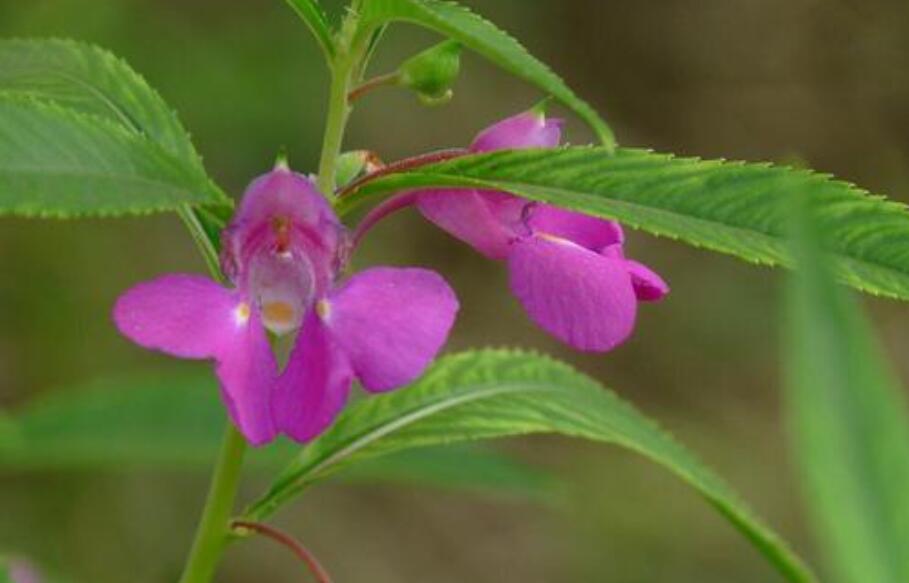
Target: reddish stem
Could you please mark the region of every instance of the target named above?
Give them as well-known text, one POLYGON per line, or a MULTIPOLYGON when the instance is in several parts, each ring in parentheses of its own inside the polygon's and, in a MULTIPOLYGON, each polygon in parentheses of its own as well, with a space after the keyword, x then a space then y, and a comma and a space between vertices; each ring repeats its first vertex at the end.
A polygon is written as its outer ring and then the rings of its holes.
POLYGON ((390 214, 414 204, 417 199, 414 192, 406 192, 387 199, 381 203, 372 208, 356 227, 352 239, 352 249, 356 249, 363 238, 370 229, 381 220, 390 214))
POLYGON ((347 99, 348 103, 352 103, 367 93, 380 87, 393 85, 398 82, 398 72, 378 76, 368 80, 359 85, 348 93, 347 99))
POLYGON ((337 192, 337 197, 343 197, 358 189, 365 184, 380 177, 399 172, 434 163, 441 162, 462 156, 470 152, 466 149, 460 148, 458 149, 449 149, 432 152, 415 156, 390 163, 373 172, 353 181, 337 192))
POLYGON ((247 529, 279 543, 287 548, 305 563, 308 569, 318 583, 332 583, 331 578, 312 553, 304 546, 289 534, 271 526, 261 523, 248 521, 236 520, 231 523, 232 529, 247 529))

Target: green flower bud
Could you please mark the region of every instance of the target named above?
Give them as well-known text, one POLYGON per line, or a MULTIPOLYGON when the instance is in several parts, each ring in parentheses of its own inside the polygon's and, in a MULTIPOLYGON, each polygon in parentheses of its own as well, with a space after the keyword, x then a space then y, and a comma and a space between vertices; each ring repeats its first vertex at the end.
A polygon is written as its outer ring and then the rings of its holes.
POLYGON ((452 96, 451 88, 457 78, 460 67, 460 44, 452 40, 447 40, 432 47, 410 58, 401 65, 398 72, 398 84, 411 89, 416 92, 420 101, 427 105, 438 105, 449 101, 452 96))
POLYGON ((339 156, 336 167, 336 177, 337 187, 343 187, 365 174, 373 172, 382 166, 382 162, 374 152, 366 150, 356 150, 347 152, 339 156))

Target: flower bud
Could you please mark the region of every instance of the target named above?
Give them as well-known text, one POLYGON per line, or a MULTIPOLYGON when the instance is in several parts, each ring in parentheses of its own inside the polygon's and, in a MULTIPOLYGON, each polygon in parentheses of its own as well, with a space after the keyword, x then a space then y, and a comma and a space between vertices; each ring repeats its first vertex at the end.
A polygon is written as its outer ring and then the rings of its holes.
POLYGON ((416 92, 420 101, 426 105, 438 105, 443 104, 450 100, 452 96, 451 88, 457 78, 460 67, 460 44, 452 40, 446 40, 410 58, 401 65, 398 74, 398 85, 409 88, 416 92))
POLYGON ((382 161, 375 152, 367 150, 355 150, 341 154, 338 159, 336 170, 336 187, 343 187, 364 175, 374 172, 383 166, 382 161))

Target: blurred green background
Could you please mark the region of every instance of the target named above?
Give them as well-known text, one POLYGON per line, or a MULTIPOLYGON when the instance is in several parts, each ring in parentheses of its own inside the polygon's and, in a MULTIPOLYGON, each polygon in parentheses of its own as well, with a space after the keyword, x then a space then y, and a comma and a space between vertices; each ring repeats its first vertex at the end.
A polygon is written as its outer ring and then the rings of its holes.
MULTIPOLYGON (((905 201, 909 180, 909 4, 901 0, 668 0, 628 3, 593 0, 477 0, 467 3, 521 39, 612 123, 621 143, 696 156, 799 162, 905 201)), ((407 486, 322 485, 278 516, 278 523, 301 536, 340 582, 762 582, 779 580, 752 548, 700 499, 670 476, 625 451, 537 436, 500 444, 503 449, 560 477, 557 501, 549 506, 514 497, 494 498, 407 486)), ((814 553, 786 456, 779 409, 778 302, 781 273, 633 233, 628 252, 666 276, 674 291, 662 304, 643 306, 635 338, 609 355, 573 355, 530 325, 506 290, 504 271, 406 212, 374 230, 355 262, 432 266, 448 276, 464 304, 449 351, 485 344, 533 347, 571 361, 656 417, 737 487, 753 506, 810 558, 814 553)), ((0 33, 4 36, 64 36, 95 42, 126 58, 179 112, 218 183, 237 196, 250 178, 268 169, 278 148, 285 145, 295 168, 311 172, 317 160, 327 78, 314 42, 281 0, 0 0, 0 33)), ((101 375, 176 366, 172 360, 140 350, 117 336, 108 316, 113 300, 126 286, 164 272, 205 269, 176 216, 112 221, 50 222, 0 221, 0 407, 13 408, 38 395, 101 375)), ((0 550, 20 552, 83 583, 175 581, 200 508, 208 476, 196 472, 0 472, 0 550)), ((478 129, 534 103, 542 95, 468 54, 450 106, 426 110, 404 91, 385 90, 361 102, 353 118, 346 146, 376 150, 386 160, 467 142, 478 129)), ((301 581, 298 565, 283 549, 256 540, 231 550, 219 579, 225 583, 301 581)), ((909 317, 894 303, 869 301, 889 351, 905 379, 909 317)), ((373 64, 373 73, 385 72, 436 37, 403 24, 390 31, 373 64)), ((566 138, 577 145, 592 139, 582 124, 570 119, 566 138)), ((258 492, 265 479, 252 476, 247 492, 258 492)))

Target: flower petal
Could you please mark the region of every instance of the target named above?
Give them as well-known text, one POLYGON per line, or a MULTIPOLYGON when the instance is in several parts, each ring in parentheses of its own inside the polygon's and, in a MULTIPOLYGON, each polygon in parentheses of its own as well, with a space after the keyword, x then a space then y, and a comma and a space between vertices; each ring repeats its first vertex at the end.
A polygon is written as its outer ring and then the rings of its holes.
POLYGON ((421 193, 417 200, 417 207, 426 218, 453 236, 467 243, 476 250, 491 259, 503 259, 507 256, 509 243, 514 235, 508 227, 494 213, 483 194, 470 190, 434 190, 421 193))
POLYGON ((562 119, 547 119, 542 112, 535 110, 529 110, 503 120, 481 131, 475 138, 470 147, 472 152, 487 152, 504 149, 541 148, 550 148, 558 146, 561 138, 562 119))
POLYGON ((217 361, 216 372, 222 388, 222 394, 234 423, 252 444, 257 445, 270 441, 274 435, 269 406, 271 388, 276 374, 276 366, 265 332, 258 315, 241 295, 203 277, 190 275, 169 275, 133 287, 119 298, 114 309, 114 320, 121 333, 143 347, 158 350, 178 357, 195 359, 212 358, 217 361))
POLYGON ((279 166, 270 172, 255 179, 247 188, 239 205, 232 223, 241 226, 267 223, 275 216, 285 216, 297 223, 308 225, 317 225, 321 223, 339 223, 329 202, 319 192, 316 186, 310 178, 292 171, 285 167, 279 166))
POLYGON ((515 243, 508 260, 510 288, 525 308, 533 321, 559 339, 577 349, 587 351, 608 351, 624 341, 632 333, 636 312, 636 300, 629 275, 621 260, 608 258, 563 240, 556 241, 538 237, 523 239, 515 243))
POLYGON ((161 351, 181 358, 213 358, 218 354, 226 339, 232 336, 236 325, 234 312, 243 301, 238 295, 209 279, 201 276, 173 274, 136 285, 118 298, 113 311, 113 318, 121 333, 143 347, 161 351))
POLYGON ((598 253, 609 246, 624 243, 624 234, 621 226, 617 222, 603 219, 545 204, 539 204, 534 206, 530 212, 528 224, 534 231, 551 235, 566 239, 598 253))
POLYGON ((286 368, 278 380, 273 395, 272 412, 277 428, 299 443, 308 442, 324 431, 340 413, 348 397, 353 374, 350 364, 315 311, 311 310, 305 319, 286 368))
POLYGON ((667 283, 656 273, 646 266, 638 262, 631 260, 626 260, 625 265, 631 276, 637 300, 651 302, 660 300, 669 293, 670 289, 667 283))
POLYGON ((327 305, 323 305, 323 318, 333 337, 349 359, 356 374, 366 389, 373 392, 386 391, 407 384, 418 377, 441 349, 453 324, 459 306, 454 293, 442 277, 432 271, 414 268, 402 269, 380 267, 366 270, 354 276, 332 295, 327 305))
POLYGON ((238 327, 233 337, 226 340, 217 357, 216 372, 222 388, 222 395, 234 424, 252 445, 259 446, 269 442, 277 435, 271 413, 272 392, 277 376, 277 365, 259 314, 253 311, 246 326, 238 327))
POLYGON ((234 217, 222 234, 223 246, 221 257, 222 269, 240 290, 257 295, 256 285, 248 271, 254 257, 272 255, 286 256, 290 260, 308 265, 300 269, 311 271, 312 282, 319 293, 324 293, 329 288, 346 246, 346 233, 328 201, 319 193, 315 185, 309 178, 291 171, 285 165, 255 179, 247 189, 234 217))

